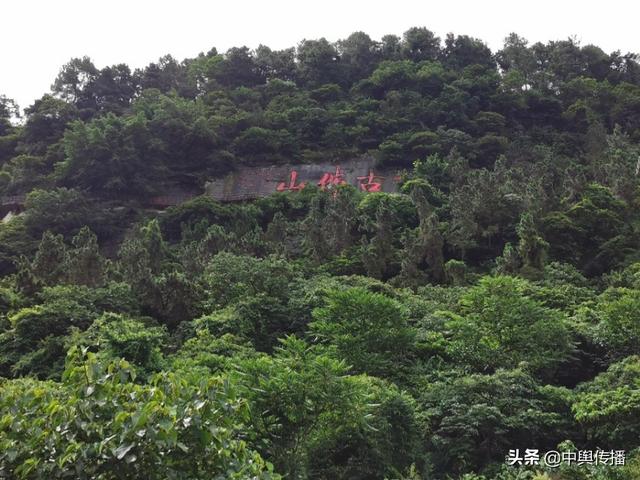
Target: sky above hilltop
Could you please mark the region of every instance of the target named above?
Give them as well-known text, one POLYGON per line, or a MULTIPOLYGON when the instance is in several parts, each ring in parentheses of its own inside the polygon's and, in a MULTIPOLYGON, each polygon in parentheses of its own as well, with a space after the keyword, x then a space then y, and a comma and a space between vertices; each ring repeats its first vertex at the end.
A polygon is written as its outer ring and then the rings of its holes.
POLYGON ((221 52, 233 46, 256 47, 262 43, 276 50, 297 45, 300 40, 324 37, 331 41, 344 38, 354 31, 365 31, 376 41, 386 34, 400 35, 412 26, 425 26, 442 38, 449 32, 481 38, 494 51, 501 48, 504 37, 514 31, 532 43, 576 37, 582 45, 595 44, 605 51, 640 52, 640 36, 637 32, 640 2, 612 0, 606 2, 547 0, 524 2, 500 0, 417 1, 341 0, 302 1, 286 0, 257 1, 253 0, 218 1, 190 0, 171 1, 159 0, 111 0, 107 2, 72 0, 22 0, 2 3, 2 28, 3 46, 0 50, 0 93, 16 100, 23 109, 49 90, 62 65, 74 57, 89 56, 98 68, 124 62, 132 68, 143 67, 168 52, 179 60, 205 52, 214 46, 221 52))

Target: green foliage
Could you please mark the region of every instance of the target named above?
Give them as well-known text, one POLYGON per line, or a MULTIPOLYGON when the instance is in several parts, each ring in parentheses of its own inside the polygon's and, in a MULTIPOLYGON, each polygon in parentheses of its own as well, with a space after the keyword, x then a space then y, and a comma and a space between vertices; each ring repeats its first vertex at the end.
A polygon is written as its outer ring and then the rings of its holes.
POLYGON ((105 268, 105 260, 100 253, 96 236, 89 228, 85 226, 80 231, 72 240, 73 250, 69 253, 70 257, 68 263, 68 279, 73 283, 93 287, 101 285, 103 281, 105 268))
POLYGON ((381 204, 383 204, 392 211, 393 229, 408 226, 418 226, 418 221, 415 207, 408 196, 400 194, 379 192, 370 192, 359 201, 358 208, 358 213, 370 220, 375 219, 378 210, 381 204))
POLYGON ((201 313, 202 292, 198 285, 183 273, 173 271, 152 278, 151 289, 144 306, 147 309, 172 330, 182 322, 189 320, 197 316, 201 313))
POLYGON ((347 376, 347 367, 344 362, 332 358, 316 347, 310 346, 303 341, 292 336, 284 339, 271 357, 263 356, 239 362, 238 380, 242 386, 240 390, 248 399, 252 415, 250 423, 252 430, 257 436, 258 445, 263 445, 259 450, 273 461, 277 471, 293 477, 305 476, 309 459, 313 455, 312 442, 320 436, 331 435, 335 430, 361 424, 369 413, 368 398, 363 382, 356 378, 347 376))
POLYGON ((262 259, 222 252, 212 258, 205 271, 204 280, 211 307, 220 307, 228 305, 243 298, 261 293, 278 298, 286 298, 290 283, 296 278, 296 272, 292 265, 284 260, 273 257, 262 259))
POLYGON ((333 430, 324 432, 314 440, 311 448, 314 454, 308 462, 311 477, 343 479, 371 479, 398 478, 400 473, 410 469, 412 462, 421 460, 420 427, 416 417, 417 406, 411 395, 372 377, 361 377, 360 380, 368 392, 368 398, 372 405, 372 413, 367 418, 366 423, 341 425, 333 430))
POLYGON ((627 445, 629 449, 639 446, 637 434, 640 405, 639 387, 640 383, 640 358, 636 356, 631 356, 611 366, 607 371, 600 374, 592 381, 581 385, 579 389, 572 407, 576 419, 585 425, 590 436, 596 441, 611 446, 622 444, 627 445))
POLYGON ((72 298, 62 297, 42 304, 20 309, 9 317, 11 328, 0 335, 0 350, 2 354, 2 362, 1 367, 3 376, 12 376, 31 375, 41 378, 55 378, 61 373, 66 349, 64 343, 64 337, 70 333, 72 328, 77 328, 83 330, 89 327, 93 319, 94 313, 89 307, 72 298))
POLYGON ((516 368, 522 361, 534 372, 548 379, 552 377, 562 363, 568 360, 574 349, 573 341, 566 317, 561 312, 544 306, 539 302, 526 295, 526 281, 504 276, 485 277, 461 298, 458 313, 440 312, 446 317, 445 327, 446 349, 449 356, 458 363, 469 369, 482 372, 491 372, 498 368, 516 368))
POLYGON ((87 220, 92 217, 89 205, 84 195, 75 189, 59 188, 52 190, 33 190, 27 197, 25 203, 26 212, 24 221, 27 228, 32 235, 38 237, 44 232, 49 230, 55 233, 68 235, 77 232, 82 226, 93 223, 87 220))
POLYGON ((0 333, 0 375, 8 377, 30 375, 40 378, 58 378, 63 368, 65 352, 71 342, 71 335, 73 330, 85 331, 102 312, 109 311, 135 315, 139 308, 129 287, 124 284, 112 283, 98 289, 92 289, 82 286, 62 285, 46 288, 38 294, 38 303, 14 310, 8 316, 10 327, 0 333))
POLYGON ((554 448, 559 441, 572 433, 574 429, 569 413, 570 403, 570 392, 560 388, 540 385, 529 375, 521 370, 504 371, 500 370, 491 375, 452 376, 448 379, 425 385, 418 400, 422 407, 422 414, 428 430, 428 449, 439 472, 456 473, 482 470, 493 462, 502 462, 507 451, 516 444, 534 444, 543 451, 554 448))
MULTIPOLYGON (((0 272, 6 275, 16 270, 20 263, 20 259, 25 255, 31 255, 37 248, 39 239, 32 238, 28 231, 23 218, 15 218, 6 223, 0 223, 0 272)), ((24 256, 23 260, 28 260, 24 256)))
POLYGON ((627 289, 609 289, 601 295, 593 309, 595 315, 599 322, 595 327, 595 338, 605 346, 611 358, 620 359, 630 355, 640 355, 640 291, 627 289))
POLYGON ((136 191, 138 195, 150 190, 150 180, 156 178, 161 166, 153 162, 154 145, 150 134, 147 120, 140 114, 127 118, 117 117, 111 113, 87 123, 74 122, 66 132, 63 141, 66 159, 57 165, 57 175, 63 183, 91 189, 102 194, 123 194, 136 191))
POLYGON ((466 284, 467 280, 467 267, 465 263, 458 260, 452 259, 445 263, 444 268, 446 277, 449 283, 455 286, 461 286, 466 284))
POLYGON ((177 478, 279 478, 269 471, 268 465, 240 439, 239 430, 248 417, 245 404, 226 381, 217 378, 199 379, 192 376, 162 374, 155 377, 146 385, 136 384, 128 362, 121 360, 106 364, 101 363, 90 353, 83 358, 77 350, 72 349, 62 385, 26 379, 3 382, 0 403, 0 473, 25 478, 63 477, 68 476, 83 478, 147 478, 154 479, 177 478))
POLYGON ((152 321, 146 321, 128 318, 120 314, 106 313, 99 318, 95 320, 83 336, 82 343, 91 348, 96 348, 108 357, 123 358, 133 364, 147 370, 156 370, 160 366, 162 357, 160 352, 167 340, 167 334, 166 329, 154 325, 152 321))
POLYGON ((614 197, 609 189, 600 185, 588 185, 578 202, 572 205, 564 212, 553 213, 546 217, 545 224, 545 237, 552 246, 552 254, 557 258, 568 259, 588 273, 600 273, 614 266, 621 259, 619 255, 610 256, 605 250, 607 243, 618 236, 622 235, 622 229, 624 224, 625 204, 614 197))
POLYGON ((382 197, 378 203, 375 213, 375 219, 371 228, 374 232, 366 251, 367 257, 365 265, 368 275, 377 278, 384 278, 388 277, 396 256, 392 227, 394 222, 394 211, 391 206, 391 200, 387 197, 382 197))
MULTIPOLYGON (((251 358, 257 355, 255 351, 249 344, 233 334, 224 334, 220 336, 215 336, 207 329, 201 328, 196 330, 195 335, 191 337, 182 344, 178 352, 168 358, 172 370, 192 372, 200 370, 206 375, 231 370, 235 367, 235 363, 238 359, 251 358)), ((197 319, 194 323, 199 327, 202 322, 197 319)))
POLYGON ((48 286, 52 286, 65 280, 69 259, 62 235, 53 235, 50 231, 46 231, 43 236, 35 256, 31 268, 35 277, 48 286))
POLYGON ((516 230, 519 238, 518 252, 523 261, 523 269, 537 271, 543 270, 546 258, 546 251, 548 248, 548 244, 538 233, 531 214, 523 214, 516 230))
POLYGON ((182 204, 169 208, 159 220, 163 234, 169 241, 175 241, 179 239, 183 229, 186 226, 192 226, 200 222, 206 221, 207 225, 226 225, 239 220, 239 210, 232 205, 226 205, 216 201, 208 196, 200 196, 182 204))
POLYGON ((0 317, 3 317, 18 305, 20 301, 20 297, 18 293, 11 289, 6 287, 0 287, 0 317))
POLYGON ((270 351, 278 343, 278 339, 288 334, 302 331, 306 323, 305 319, 297 317, 291 293, 300 277, 293 265, 284 260, 273 256, 262 259, 221 252, 213 257, 205 269, 203 276, 204 290, 206 294, 203 311, 214 312, 198 320, 200 324, 204 325, 214 334, 231 333, 247 340, 259 351, 270 351))
POLYGON ((581 307, 583 303, 587 303, 596 295, 596 290, 590 285, 588 280, 572 265, 552 262, 544 266, 543 277, 531 285, 532 289, 528 294, 548 307, 560 310, 572 315, 581 307))
POLYGON ((411 351, 414 333, 407 323, 407 314, 403 306, 396 301, 382 294, 369 291, 359 287, 329 292, 326 299, 326 305, 313 311, 313 322, 309 325, 311 334, 320 340, 335 347, 337 355, 345 360, 355 371, 385 377, 393 377, 411 351))
POLYGON ((354 245, 354 226, 357 213, 357 206, 360 195, 352 186, 340 185, 331 193, 327 191, 316 191, 311 199, 308 213, 301 225, 304 237, 303 243, 305 251, 317 262, 321 262, 342 253, 348 248, 354 245))
POLYGON ((43 235, 33 260, 29 265, 26 261, 22 266, 32 278, 34 288, 40 285, 51 286, 61 283, 68 283, 96 287, 103 284, 106 262, 99 250, 96 235, 85 225, 71 241, 73 248, 68 248, 61 234, 54 235, 48 229, 43 235))
POLYGON ((134 146, 140 153, 140 159, 148 163, 146 173, 159 170, 166 170, 175 175, 189 174, 196 169, 207 171, 227 168, 217 154, 219 138, 203 104, 173 95, 160 95, 154 90, 146 90, 133 104, 132 111, 143 116, 139 132, 134 132, 134 146))

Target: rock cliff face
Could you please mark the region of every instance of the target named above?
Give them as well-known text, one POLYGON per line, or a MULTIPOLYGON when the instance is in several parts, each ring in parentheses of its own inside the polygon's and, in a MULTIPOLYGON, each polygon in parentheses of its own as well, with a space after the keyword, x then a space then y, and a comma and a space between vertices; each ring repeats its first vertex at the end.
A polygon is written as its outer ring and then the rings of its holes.
MULTIPOLYGON (((243 167, 223 177, 214 179, 206 183, 205 190, 172 189, 161 195, 150 197, 142 201, 145 206, 161 209, 183 203, 203 193, 219 201, 225 202, 247 200, 266 196, 279 191, 297 191, 308 185, 315 185, 322 189, 331 189, 342 184, 348 184, 367 192, 397 192, 401 173, 397 170, 377 168, 373 157, 361 157, 338 163, 294 164, 275 165, 264 167, 243 167)), ((14 215, 23 211, 26 195, 15 195, 0 197, 0 219, 9 213, 14 215)), ((12 217, 7 215, 6 221, 12 217)))
POLYGON ((244 167, 224 177, 208 182, 205 187, 205 193, 220 201, 230 201, 250 199, 269 195, 278 191, 296 191, 308 185, 315 185, 323 189, 330 189, 341 184, 350 184, 363 191, 375 191, 394 192, 398 190, 399 172, 393 170, 376 168, 374 159, 369 156, 338 163, 291 164, 263 167, 244 167))

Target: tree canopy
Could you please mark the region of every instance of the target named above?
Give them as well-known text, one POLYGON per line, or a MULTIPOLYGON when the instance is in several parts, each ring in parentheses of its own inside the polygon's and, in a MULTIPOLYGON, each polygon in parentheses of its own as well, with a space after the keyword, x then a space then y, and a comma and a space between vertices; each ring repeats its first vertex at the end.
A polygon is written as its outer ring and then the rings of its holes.
POLYGON ((88 57, 69 59, 42 97, 21 111, 9 97, 0 97, 0 479, 78 479, 513 480, 637 480, 640 476, 640 68, 636 53, 608 52, 572 38, 532 44, 514 32, 495 53, 480 39, 451 33, 441 39, 426 27, 414 27, 376 40, 360 30, 342 39, 308 38, 289 48, 235 46, 222 53, 215 48, 183 60, 167 55, 137 70, 123 64, 99 67, 88 57), (319 166, 357 160, 397 173, 398 188, 393 192, 342 185, 337 172, 327 186, 306 185, 245 201, 221 202, 204 192, 206 183, 245 167, 319 166), (505 458, 516 449, 546 452, 624 451, 626 464, 507 465, 505 458))

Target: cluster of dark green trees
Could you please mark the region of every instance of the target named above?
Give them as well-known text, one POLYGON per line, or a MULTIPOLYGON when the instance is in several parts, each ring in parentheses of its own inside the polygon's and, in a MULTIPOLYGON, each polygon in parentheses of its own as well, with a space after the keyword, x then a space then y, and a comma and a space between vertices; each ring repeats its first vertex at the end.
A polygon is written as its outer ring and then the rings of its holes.
POLYGON ((572 40, 531 45, 514 34, 495 55, 479 39, 449 35, 444 42, 422 27, 376 42, 361 31, 333 44, 321 38, 287 50, 234 48, 221 55, 214 50, 179 63, 169 56, 134 73, 124 64, 98 70, 87 57, 65 64, 49 93, 25 110, 22 122, 12 121, 20 112, 12 101, 0 96, 0 194, 26 196, 23 212, 0 223, 0 478, 298 479, 633 480, 640 476, 640 70, 636 55, 608 54, 572 40), (222 204, 203 196, 161 212, 142 209, 147 197, 173 189, 199 192, 206 180, 242 165, 344 159, 371 154, 381 165, 404 169, 400 193, 366 193, 344 185, 328 193, 312 187, 242 203, 222 204), (626 466, 506 466, 509 449, 627 450, 626 466))

